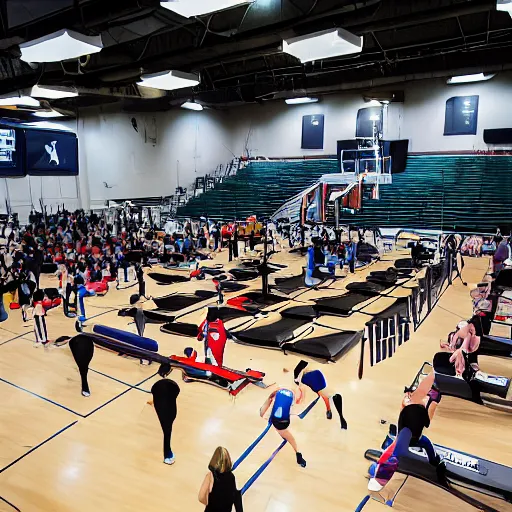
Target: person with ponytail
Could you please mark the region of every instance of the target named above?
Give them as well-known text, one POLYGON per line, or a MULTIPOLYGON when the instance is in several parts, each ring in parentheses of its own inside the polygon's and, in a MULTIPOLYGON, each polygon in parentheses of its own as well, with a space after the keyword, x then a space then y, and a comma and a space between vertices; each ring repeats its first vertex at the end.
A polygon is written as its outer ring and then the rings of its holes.
POLYGON ((232 471, 232 463, 230 455, 227 449, 219 446, 215 450, 208 467, 209 471, 204 479, 200 489, 198 497, 201 504, 206 505, 205 512, 232 512, 233 506, 236 512, 243 512, 241 493, 237 490, 235 477, 232 471))

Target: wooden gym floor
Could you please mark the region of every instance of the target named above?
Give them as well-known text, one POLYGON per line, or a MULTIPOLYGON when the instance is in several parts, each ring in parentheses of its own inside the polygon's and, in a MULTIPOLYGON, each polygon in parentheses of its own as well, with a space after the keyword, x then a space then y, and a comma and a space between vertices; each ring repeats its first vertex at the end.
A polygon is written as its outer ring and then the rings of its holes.
MULTIPOLYGON (((81 397, 79 375, 68 347, 34 348, 32 322, 23 325, 20 312, 14 311, 0 329, 0 511, 11 512, 16 508, 23 512, 202 511, 196 497, 211 455, 218 444, 228 448, 234 461, 265 428, 266 422, 258 416, 259 408, 270 392, 250 385, 233 401, 225 391, 200 383, 183 384, 179 371, 170 374, 181 386, 172 443, 177 463, 170 467, 162 463, 162 434, 154 409, 146 403, 157 369, 96 349, 90 371, 91 398, 81 397)), ((324 404, 318 403, 304 420, 292 419, 291 429, 308 464, 305 470, 296 465, 292 449, 286 445, 243 497, 247 512, 353 511, 367 493, 367 461, 362 456, 367 448, 379 448, 388 430, 380 421, 396 422, 404 385, 410 384, 423 362, 431 359, 439 344, 460 320, 471 316, 470 291, 458 281, 444 293, 437 307, 395 356, 370 368, 367 353, 363 380, 358 380, 359 348, 355 348, 336 364, 322 366, 331 388, 342 394, 349 431, 341 431, 338 420, 326 421, 324 404)), ((457 399, 444 398, 427 434, 434 442, 512 466, 512 416, 457 399)), ((291 385, 293 368, 300 358, 274 351, 229 343, 226 349, 225 365, 235 368, 264 370, 267 384, 291 385)), ((447 493, 409 477, 395 500, 396 510, 424 512, 439 509, 461 512, 472 509, 447 493)), ((87 299, 88 324, 95 322, 135 331, 127 318, 117 317, 117 309, 124 306, 136 288, 117 291, 113 288, 106 296, 87 299)), ((235 472, 240 488, 281 443, 278 435, 272 429, 235 472)), ((159 341, 161 354, 183 354, 183 348, 196 342, 161 333, 158 325, 147 325, 146 335, 159 341)), ((50 311, 47 320, 51 340, 65 334, 73 335, 74 321, 64 317, 60 308, 50 311)), ((463 277, 470 283, 477 283, 487 271, 488 259, 467 259, 463 277)), ((208 283, 161 286, 147 278, 148 293, 155 296, 212 285, 208 283)), ((512 376, 512 364, 505 360, 482 358, 481 367, 486 372, 512 376)), ((287 273, 297 273, 303 261, 280 252, 273 261, 290 263, 287 273)), ((372 500, 364 507, 365 512, 385 510, 384 506, 372 500)), ((204 310, 188 315, 183 321, 196 321, 205 314, 204 310)), ((364 280, 367 270, 342 281, 364 280)), ((512 506, 498 501, 497 509, 512 512, 512 506)), ((377 263, 372 269, 384 269, 390 265, 389 261, 377 263)), ((45 285, 56 285, 55 279, 45 276, 45 285)), ((397 476, 396 488, 405 478, 397 476)), ((216 261, 225 262, 225 252, 216 261)))

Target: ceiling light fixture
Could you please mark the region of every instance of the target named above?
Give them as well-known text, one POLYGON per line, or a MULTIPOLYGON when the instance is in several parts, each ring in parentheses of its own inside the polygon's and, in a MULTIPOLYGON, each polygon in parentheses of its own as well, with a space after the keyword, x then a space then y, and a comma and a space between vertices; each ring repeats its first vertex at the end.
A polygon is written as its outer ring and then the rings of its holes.
POLYGON ((511 17, 512 17, 512 0, 497 0, 496 8, 499 12, 500 11, 508 12, 511 17))
POLYGON ((372 99, 368 101, 365 101, 365 106, 364 108, 378 107, 382 107, 382 105, 380 101, 373 99, 372 99))
POLYGON ((100 52, 103 47, 102 43, 101 36, 87 36, 71 30, 64 29, 34 40, 20 44, 21 56, 21 60, 28 62, 57 62, 76 58, 94 53, 100 52))
POLYGON ((300 98, 295 98, 285 99, 286 104, 291 105, 303 104, 314 103, 318 102, 320 100, 318 98, 310 97, 298 97, 300 98))
POLYGON ((0 106, 9 106, 32 107, 39 107, 40 105, 39 101, 29 96, 24 96, 14 95, 10 95, 5 95, 0 97, 0 106))
POLYGON ((55 111, 51 110, 53 111, 38 111, 33 113, 34 116, 42 118, 50 118, 63 117, 64 115, 59 112, 55 111))
POLYGON ((447 80, 447 84, 452 84, 450 85, 468 83, 490 80, 496 75, 494 74, 489 74, 480 73, 476 74, 472 74, 457 76, 452 77, 447 80))
POLYGON ((165 71, 158 73, 142 75, 141 78, 142 81, 137 83, 141 86, 165 90, 173 90, 197 86, 200 82, 200 78, 199 74, 185 73, 180 71, 173 70, 169 71, 165 71))
POLYGON ((31 96, 37 98, 54 99, 58 99, 72 97, 77 97, 79 93, 61 88, 54 89, 43 86, 34 85, 31 91, 31 96))
POLYGON ((341 28, 337 28, 288 39, 283 41, 283 52, 293 55, 302 62, 308 62, 357 53, 361 53, 363 46, 363 37, 355 35, 341 28))
POLYGON ((186 102, 181 105, 181 108, 188 109, 188 110, 201 111, 203 110, 203 106, 201 104, 194 102, 186 102))
POLYGON ((165 8, 187 18, 198 16, 232 8, 241 5, 254 3, 254 0, 170 0, 166 1, 161 1, 160 5, 165 8))

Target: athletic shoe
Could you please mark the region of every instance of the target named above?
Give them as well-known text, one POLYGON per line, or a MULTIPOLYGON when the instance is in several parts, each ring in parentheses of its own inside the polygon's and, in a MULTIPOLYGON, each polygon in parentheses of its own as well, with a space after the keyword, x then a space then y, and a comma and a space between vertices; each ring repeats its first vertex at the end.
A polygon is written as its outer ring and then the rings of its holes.
POLYGON ((297 464, 304 468, 306 467, 306 462, 302 456, 303 455, 299 452, 297 452, 296 455, 297 464))
POLYGON ((326 418, 329 420, 333 419, 332 418, 332 412, 331 410, 327 410, 326 413, 326 418))
POLYGON ((175 462, 175 458, 174 453, 172 456, 164 459, 164 463, 168 465, 173 465, 175 462))
POLYGON ((90 395, 91 393, 86 391, 82 391, 82 395, 85 397, 90 397, 90 395))

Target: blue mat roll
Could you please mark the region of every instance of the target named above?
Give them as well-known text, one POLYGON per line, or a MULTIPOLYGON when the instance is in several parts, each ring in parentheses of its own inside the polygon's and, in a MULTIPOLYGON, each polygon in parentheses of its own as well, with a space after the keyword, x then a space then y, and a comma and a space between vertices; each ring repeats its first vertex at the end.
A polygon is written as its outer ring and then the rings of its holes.
POLYGON ((139 336, 136 334, 103 325, 93 325, 93 333, 100 335, 120 341, 152 352, 158 352, 158 344, 156 341, 149 338, 139 336))

